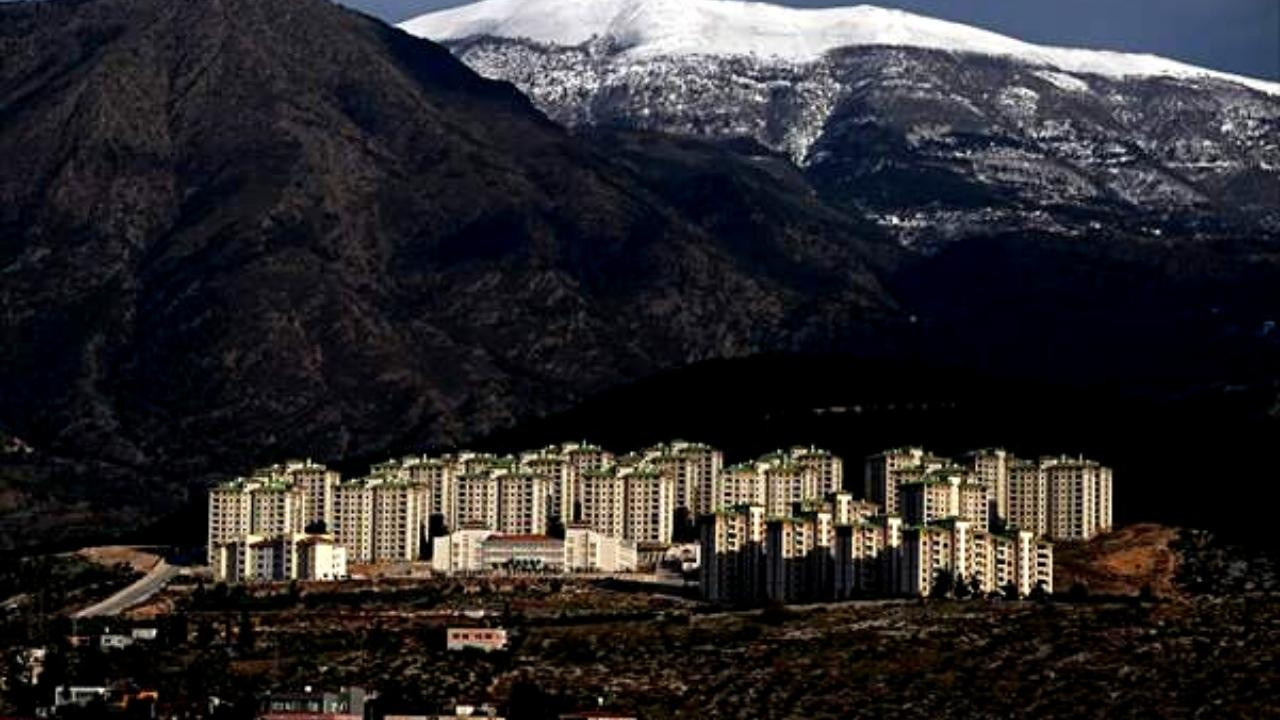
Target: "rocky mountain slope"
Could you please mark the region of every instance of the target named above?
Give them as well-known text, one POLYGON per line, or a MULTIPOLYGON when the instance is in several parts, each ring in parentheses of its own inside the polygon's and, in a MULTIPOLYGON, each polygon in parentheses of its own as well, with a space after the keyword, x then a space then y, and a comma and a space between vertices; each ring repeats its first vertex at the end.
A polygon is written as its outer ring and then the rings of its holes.
POLYGON ((1105 221, 1144 234, 1234 232, 1280 234, 1280 84, 1227 75, 1149 56, 1034 46, 973 28, 873 7, 804 10, 722 0, 602 0, 596 3, 490 0, 409 20, 402 28, 446 43, 480 74, 513 82, 553 119, 569 125, 616 125, 717 138, 748 136, 793 158, 829 201, 873 216, 906 244, 922 245, 1002 229, 1086 234, 1105 221))
MULTIPOLYGON (((672 369, 765 353, 831 356, 830 378, 863 371, 848 358, 909 359, 923 376, 938 368, 970 368, 987 378, 1020 378, 1064 388, 1116 389, 1163 400, 1207 397, 1236 409, 1264 438, 1275 425, 1257 424, 1258 396, 1274 404, 1280 365, 1279 251, 1271 239, 1221 232, 1146 234, 1137 219, 1082 236, 1017 223, 1015 233, 988 222, 983 238, 913 254, 877 225, 909 187, 927 212, 1006 212, 1021 219, 1042 211, 1039 199, 958 204, 975 185, 944 162, 900 163, 889 139, 868 155, 840 156, 849 173, 825 174, 740 133, 706 133, 707 140, 595 125, 568 133, 509 84, 482 79, 443 48, 320 0, 56 0, 0 5, 0 427, 40 451, 0 462, 0 546, 35 543, 73 528, 80 534, 150 524, 210 478, 298 454, 328 461, 473 441, 672 369), (852 198, 841 183, 865 170, 852 198)), ((687 410, 707 400, 694 385, 670 403, 631 420, 655 431, 679 414, 729 428, 722 416, 687 410)), ((1217 80, 1163 79, 1149 83, 1207 83, 1255 103, 1262 94, 1217 80)), ((776 378, 766 371, 729 388, 752 399, 776 378)), ((1030 400, 1015 410, 1028 428, 1056 408, 1030 400)), ((167 522, 194 527, 204 515, 197 501, 167 522)), ((869 94, 896 87, 886 77, 863 89, 869 94)), ((1221 467, 1203 444, 1202 466, 1221 467)), ((1004 402, 983 411, 1008 417, 1004 402)), ((635 408, 609 407, 615 419, 635 408)))
POLYGON ((52 453, 91 456, 179 479, 293 452, 332 457, 405 443, 451 442, 478 434, 667 366, 770 349, 859 345, 899 314, 876 278, 897 251, 865 236, 857 223, 819 203, 786 162, 758 162, 708 146, 621 136, 597 143, 571 138, 508 85, 483 80, 439 47, 320 0, 95 0, 0 6, 0 198, 0 423, 52 453))

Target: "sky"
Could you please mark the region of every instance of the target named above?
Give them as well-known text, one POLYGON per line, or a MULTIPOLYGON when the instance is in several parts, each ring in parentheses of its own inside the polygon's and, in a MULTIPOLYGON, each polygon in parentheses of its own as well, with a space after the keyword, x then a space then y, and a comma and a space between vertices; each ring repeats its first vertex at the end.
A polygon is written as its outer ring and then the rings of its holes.
MULTIPOLYGON (((880 0, 872 3, 974 25, 1035 43, 1154 53, 1205 67, 1273 80, 1280 80, 1280 0, 880 0)), ((436 9, 466 4, 470 0, 338 0, 393 22, 436 9)), ((858 4, 857 0, 775 0, 778 4, 811 7, 858 4)))

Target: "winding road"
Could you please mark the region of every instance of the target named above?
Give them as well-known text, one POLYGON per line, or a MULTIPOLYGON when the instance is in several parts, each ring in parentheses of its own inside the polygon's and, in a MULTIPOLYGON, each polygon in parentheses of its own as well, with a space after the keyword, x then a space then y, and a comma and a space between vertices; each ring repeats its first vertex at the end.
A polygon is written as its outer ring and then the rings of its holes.
POLYGON ((108 598, 74 614, 74 618, 84 618, 116 615, 128 608, 147 600, 160 590, 179 573, 180 568, 168 564, 161 559, 146 575, 108 598))

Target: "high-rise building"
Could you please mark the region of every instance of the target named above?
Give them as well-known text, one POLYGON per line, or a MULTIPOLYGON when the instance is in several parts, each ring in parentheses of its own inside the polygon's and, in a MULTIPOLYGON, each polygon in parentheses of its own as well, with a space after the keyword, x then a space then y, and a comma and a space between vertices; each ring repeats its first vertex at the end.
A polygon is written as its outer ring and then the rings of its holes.
POLYGON ((580 471, 578 500, 580 507, 580 522, 586 526, 609 537, 622 538, 625 534, 625 523, 626 501, 624 480, 619 475, 615 467, 594 469, 588 468, 580 471))
POLYGON ((547 517, 558 519, 562 523, 573 522, 575 502, 572 467, 556 445, 542 450, 526 453, 521 456, 520 465, 523 471, 542 476, 547 479, 547 517))
POLYGON ((672 443, 651 447, 643 453, 644 460, 675 480, 676 507, 685 509, 692 518, 715 511, 721 501, 723 492, 720 486, 720 475, 723 469, 723 454, 705 444, 677 441, 672 443))
POLYGON ((1028 531, 1037 536, 1044 536, 1049 532, 1047 519, 1048 499, 1045 474, 1037 462, 1028 460, 1016 459, 1009 462, 1008 466, 1009 478, 1008 485, 1007 520, 1010 527, 1028 531))
POLYGON ((755 463, 744 463, 725 468, 721 474, 721 498, 716 511, 746 505, 755 505, 766 506, 767 488, 765 478, 755 463))
POLYGON ((940 469, 950 464, 945 460, 928 454, 921 448, 913 447, 889 450, 867 458, 865 470, 865 490, 867 499, 883 506, 885 514, 896 515, 902 512, 900 486, 906 483, 922 480, 929 471, 940 469))
POLYGON ((497 523, 495 527, 501 533, 523 535, 545 535, 548 529, 548 498, 551 483, 546 476, 530 472, 507 472, 497 476, 497 523))
POLYGON ((985 449, 969 453, 964 456, 965 465, 971 470, 977 480, 985 484, 989 490, 990 502, 989 517, 998 522, 1005 522, 1009 520, 1009 479, 1010 461, 1014 460, 1004 449, 985 449))
POLYGON ((450 529, 479 528, 496 529, 499 523, 498 510, 498 479, 487 467, 474 472, 455 475, 453 493, 454 506, 451 516, 450 529))
POLYGON ((624 502, 624 520, 622 537, 632 542, 654 544, 668 544, 672 542, 675 505, 675 478, 651 466, 641 465, 619 473, 623 482, 624 502))
POLYGON ((361 564, 372 562, 374 557, 373 519, 374 515, 374 492, 367 477, 340 482, 334 492, 334 535, 337 543, 346 548, 348 562, 361 564))
POLYGON ((761 504, 749 504, 723 510, 701 518, 700 534, 702 551, 701 566, 701 589, 704 597, 715 602, 750 605, 761 602, 764 597, 764 545, 766 532, 765 509, 761 504))
POLYGON ((1111 529, 1112 483, 1112 470, 1090 459, 1063 457, 1042 457, 1040 467, 1045 476, 1048 536, 1058 540, 1086 540, 1111 529))

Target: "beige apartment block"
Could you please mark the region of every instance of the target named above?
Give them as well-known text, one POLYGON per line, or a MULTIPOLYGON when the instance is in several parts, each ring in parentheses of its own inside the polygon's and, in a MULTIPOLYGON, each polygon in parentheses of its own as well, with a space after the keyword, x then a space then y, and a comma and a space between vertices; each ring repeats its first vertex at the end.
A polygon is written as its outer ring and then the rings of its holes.
POLYGON ((624 480, 614 467, 582 470, 579 480, 580 521, 598 532, 612 537, 621 538, 625 536, 626 496, 624 480))
POLYGON ((374 551, 373 519, 374 515, 374 492, 366 478, 343 481, 334 490, 334 524, 333 533, 337 543, 346 548, 348 561, 352 563, 368 563, 373 561, 374 551))
MULTIPOLYGON (((499 524, 498 511, 498 479, 488 468, 487 463, 483 472, 461 473, 455 476, 453 492, 454 508, 450 514, 453 521, 450 525, 450 530, 463 527, 483 527, 496 530, 499 524)), ((464 464, 460 468, 468 466, 464 464)))
POLYGON ((1010 463, 1015 459, 1004 449, 984 449, 969 453, 964 456, 964 463, 971 471, 977 480, 985 484, 989 489, 991 507, 988 512, 989 517, 1002 521, 1009 521, 1009 481, 1010 463))
POLYGON ((814 476, 813 497, 821 497, 844 490, 843 460, 826 450, 811 446, 806 447, 794 447, 789 452, 790 459, 797 464, 812 469, 814 476))
POLYGON ((523 454, 520 459, 520 466, 522 471, 542 476, 547 479, 548 484, 546 501, 548 518, 557 518, 563 523, 571 522, 574 518, 575 499, 572 468, 557 446, 523 454))
POLYGON ((525 535, 545 535, 548 528, 548 508, 551 483, 545 475, 519 471, 503 473, 497 477, 497 530, 503 533, 525 535))
POLYGON ((623 482, 624 502, 624 517, 622 537, 631 542, 653 544, 671 544, 673 534, 673 521, 676 504, 675 479, 652 466, 642 465, 619 473, 623 482))
POLYGON ((368 520, 372 525, 372 562, 379 563, 412 562, 421 556, 421 542, 425 528, 426 516, 424 512, 428 495, 426 486, 400 479, 398 473, 395 479, 369 482, 372 495, 372 514, 368 520))
POLYGON ((700 529, 702 553, 700 572, 702 595, 713 602, 740 604, 756 604, 764 599, 764 545, 766 532, 765 507, 761 504, 749 504, 719 511, 702 519, 700 529))
POLYGON ((723 454, 705 444, 678 441, 652 447, 642 453, 644 460, 675 480, 676 506, 686 509, 694 517, 712 512, 717 508, 723 493, 720 484, 720 476, 723 469, 723 454))
POLYGON ((1087 540, 1112 528, 1112 470, 1092 460, 1065 457, 1041 458, 1040 465, 1045 477, 1047 499, 1047 536, 1057 540, 1087 540))
POLYGON ((410 481, 426 488, 426 505, 424 510, 429 523, 431 516, 439 516, 447 527, 455 527, 453 492, 455 481, 455 466, 450 458, 424 458, 418 459, 407 467, 410 481))
POLYGON ((765 506, 767 499, 767 486, 766 481, 758 466, 753 463, 744 463, 725 468, 721 474, 721 499, 715 512, 744 505, 756 505, 765 506))

